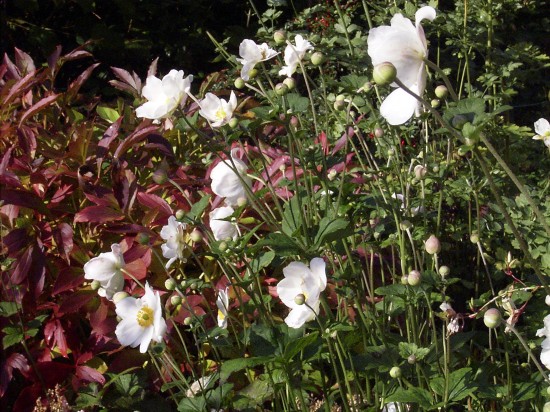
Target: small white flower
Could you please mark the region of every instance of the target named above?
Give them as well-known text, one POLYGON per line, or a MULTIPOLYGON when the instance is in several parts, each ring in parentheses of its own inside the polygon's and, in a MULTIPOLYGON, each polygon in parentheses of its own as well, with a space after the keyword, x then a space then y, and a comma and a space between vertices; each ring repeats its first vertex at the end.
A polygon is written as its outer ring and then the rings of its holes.
POLYGON ((313 47, 311 43, 303 38, 301 35, 296 35, 295 40, 295 45, 293 45, 289 42, 285 49, 284 56, 284 60, 286 65, 279 71, 279 76, 284 76, 291 77, 295 72, 300 62, 304 57, 305 53, 309 50, 313 50, 313 47))
POLYGON ((170 259, 166 264, 166 269, 168 269, 176 259, 183 259, 183 252, 187 246, 185 239, 185 234, 186 224, 178 221, 174 216, 170 216, 168 220, 168 224, 161 229, 160 235, 166 242, 161 246, 162 252, 164 257, 170 259))
POLYGON ((228 288, 224 290, 219 290, 218 295, 216 302, 218 310, 217 318, 218 326, 225 329, 227 328, 227 320, 229 303, 229 299, 228 288))
POLYGON ((543 118, 541 118, 534 123, 535 132, 538 134, 533 137, 533 139, 538 140, 543 140, 544 144, 550 149, 550 125, 549 121, 543 118))
POLYGON ((545 304, 548 306, 550 306, 550 295, 547 295, 545 298, 545 304))
POLYGON ((189 93, 193 76, 189 75, 184 80, 184 71, 171 70, 162 80, 154 76, 149 76, 143 89, 142 94, 148 101, 136 109, 136 116, 156 120, 167 117, 175 110, 189 93))
POLYGON ((195 396, 197 394, 205 390, 213 379, 214 379, 215 375, 211 374, 213 375, 207 375, 200 378, 192 383, 189 388, 186 392, 186 397, 191 398, 195 396))
POLYGON ((210 122, 211 127, 220 127, 226 124, 230 121, 237 106, 237 101, 236 96, 232 90, 230 96, 229 102, 211 93, 207 93, 204 99, 199 102, 200 107, 199 114, 210 122))
POLYGON ((162 315, 162 308, 159 291, 155 292, 146 282, 144 296, 140 298, 128 297, 123 299, 116 304, 116 313, 121 319, 116 328, 115 333, 121 345, 135 347, 139 346, 140 353, 146 353, 151 341, 161 342, 166 331, 166 323, 162 315))
MULTIPOLYGON (((400 209, 404 211, 406 211, 405 204, 405 199, 403 195, 399 193, 394 193, 390 196, 394 199, 401 201, 401 205, 400 209)), ((420 206, 416 206, 418 207, 414 207, 410 208, 410 215, 414 217, 415 216, 420 213, 422 213, 425 211, 424 207, 420 206)))
POLYGON ((210 222, 209 220, 210 227, 213 233, 215 240, 222 240, 231 239, 236 240, 238 236, 238 232, 236 226, 231 222, 221 219, 224 219, 230 216, 234 213, 234 209, 229 206, 217 208, 210 212, 209 216, 210 222))
POLYGON ((210 176, 212 180, 211 187, 213 192, 220 197, 225 197, 226 204, 234 206, 238 204, 239 198, 246 198, 247 193, 245 185, 250 186, 251 180, 246 174, 247 168, 246 164, 241 160, 236 157, 236 148, 231 153, 231 160, 225 160, 217 164, 211 171, 210 176))
MULTIPOLYGON (((392 63, 396 67, 398 79, 408 88, 417 95, 422 96, 426 85, 426 75, 424 59, 428 56, 427 44, 424 32, 420 22, 425 19, 432 20, 436 17, 436 10, 428 5, 419 9, 415 15, 415 25, 408 19, 399 14, 394 15, 389 26, 382 26, 371 29, 367 40, 368 46, 368 53, 371 58, 373 66, 386 62, 392 63)), ((416 99, 400 88, 398 88, 385 99, 380 108, 380 112, 390 125, 400 125, 410 119, 413 113, 420 114, 421 104, 416 99)), ((394 82, 391 87, 399 87, 394 82)))
POLYGON ((547 315, 544 319, 544 327, 537 331, 536 336, 541 337, 545 337, 541 344, 541 348, 540 361, 544 364, 546 368, 550 369, 550 315, 547 315))
POLYGON ((124 285, 124 277, 122 271, 125 264, 121 250, 120 245, 114 243, 111 247, 111 252, 102 253, 98 256, 93 258, 84 265, 85 279, 98 281, 101 285, 98 291, 99 295, 108 299, 112 300, 114 294, 122 290, 124 285))
POLYGON ((246 81, 248 81, 250 72, 257 63, 271 59, 278 54, 275 50, 271 49, 265 42, 260 45, 256 44, 253 40, 246 39, 241 42, 239 49, 239 54, 241 59, 237 58, 237 61, 244 65, 241 70, 241 78, 246 81))
POLYGON ((299 262, 292 262, 283 269, 284 279, 277 284, 277 292, 279 297, 284 304, 291 309, 289 315, 285 318, 285 322, 289 327, 296 328, 301 327, 304 323, 314 319, 318 313, 320 304, 319 300, 320 294, 326 287, 327 281, 325 270, 325 262, 320 258, 315 258, 311 260, 309 267, 303 263, 299 262))

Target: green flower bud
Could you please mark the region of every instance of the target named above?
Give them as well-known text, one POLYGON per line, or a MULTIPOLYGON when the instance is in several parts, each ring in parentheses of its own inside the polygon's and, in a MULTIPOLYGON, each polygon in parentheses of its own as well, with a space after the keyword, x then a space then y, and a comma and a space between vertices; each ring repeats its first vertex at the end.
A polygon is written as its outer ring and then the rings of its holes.
POLYGON ((411 286, 416 286, 420 284, 421 280, 421 274, 420 272, 416 270, 411 270, 413 271, 409 272, 407 279, 408 284, 411 286))
POLYGON ((90 285, 92 290, 97 290, 101 287, 101 283, 99 281, 95 280, 93 280, 90 285))
POLYGON ((468 119, 463 115, 458 114, 460 115, 455 115, 451 120, 451 125, 456 129, 462 129, 463 125, 468 122, 468 119))
POLYGON ((490 308, 492 309, 489 309, 485 312, 483 320, 485 325, 489 328, 496 328, 500 324, 502 320, 501 315, 498 309, 494 308, 490 308))
POLYGON ((346 102, 343 100, 335 100, 333 106, 336 111, 341 111, 345 110, 346 106, 346 102))
POLYGON ((397 72, 395 67, 392 63, 388 62, 384 62, 375 66, 373 72, 373 79, 376 84, 383 86, 390 84, 395 80, 397 72))
POLYGON ((376 138, 380 138, 384 136, 384 131, 383 129, 378 127, 374 131, 374 135, 376 138))
POLYGON ((129 294, 121 291, 114 294, 113 299, 113 301, 116 305, 118 303, 129 296, 129 294))
POLYGON ((470 240, 473 244, 477 244, 479 241, 479 236, 477 232, 472 232, 472 234, 470 236, 470 240))
POLYGON ((428 254, 435 254, 440 252, 441 246, 439 240, 433 235, 432 235, 426 240, 425 245, 425 249, 428 254))
POLYGON ((450 269, 448 266, 442 265, 444 266, 440 266, 439 271, 440 276, 444 279, 450 274, 450 269))
POLYGON ((421 165, 416 165, 414 169, 414 172, 415 176, 418 180, 422 180, 424 179, 427 172, 427 168, 425 166, 421 165))
POLYGON ((367 92, 369 92, 372 88, 373 86, 371 82, 365 82, 362 87, 363 90, 367 92))
POLYGON ((399 225, 401 230, 406 230, 412 227, 412 223, 409 220, 405 220, 399 223, 401 224, 399 225))
POLYGON ((432 99, 430 103, 432 108, 434 108, 434 109, 439 107, 440 105, 440 100, 438 99, 432 99))
POLYGON ((274 40, 277 45, 280 45, 285 43, 286 41, 286 32, 283 30, 276 30, 274 34, 274 40))
POLYGON ((164 342, 160 342, 153 345, 151 349, 153 355, 155 356, 159 356, 163 354, 166 348, 166 346, 164 342))
POLYGON ((249 78, 252 79, 256 77, 257 77, 257 76, 259 72, 257 69, 253 68, 253 69, 249 71, 249 78))
POLYGON ((187 317, 183 320, 183 324, 186 326, 190 326, 192 322, 192 318, 191 317, 187 317))
POLYGON ((318 66, 325 62, 325 56, 320 52, 314 52, 311 56, 311 61, 314 66, 318 66))
POLYGON ((440 99, 444 99, 446 98, 448 94, 448 90, 446 86, 442 85, 440 85, 436 87, 434 92, 435 92, 436 97, 440 99))
POLYGON ((283 83, 278 83, 275 87, 275 91, 277 95, 282 96, 286 95, 289 91, 288 87, 283 83))
POLYGON ((175 216, 178 221, 180 221, 185 217, 186 213, 184 210, 179 209, 179 210, 176 211, 175 216))
POLYGON ((305 302, 306 298, 304 294, 299 294, 294 298, 294 302, 298 305, 303 305, 305 302))
POLYGON ((407 285, 408 283, 408 275, 403 275, 401 279, 401 282, 403 285, 407 285))
POLYGON ((544 404, 543 408, 543 412, 550 412, 550 402, 548 402, 544 404))
POLYGON ((290 77, 287 77, 287 78, 283 80, 283 84, 286 85, 289 90, 293 90, 296 86, 296 82, 295 82, 294 78, 290 77))
POLYGON ((238 77, 234 82, 234 84, 235 88, 240 89, 244 88, 245 86, 245 81, 240 77, 238 77))
POLYGON ((165 287, 168 291, 172 291, 176 289, 177 285, 176 281, 172 278, 168 278, 165 282, 165 287))
POLYGON ((221 242, 219 245, 219 249, 221 252, 225 252, 228 248, 228 246, 226 242, 221 242))
POLYGON ((237 127, 239 123, 239 120, 237 118, 233 117, 234 118, 231 118, 228 124, 231 129, 233 129, 237 127))
POLYGON ((417 357, 413 354, 412 354, 407 358, 407 362, 410 364, 415 364, 417 360, 417 357))
POLYGON ((237 206, 239 207, 243 207, 247 205, 248 203, 248 199, 245 197, 239 197, 237 200, 237 206))
POLYGON ((181 304, 182 303, 182 299, 181 296, 177 295, 173 295, 172 297, 171 295, 170 301, 173 306, 177 306, 181 304))
POLYGON ((396 379, 401 377, 402 375, 401 367, 395 366, 391 368, 389 373, 392 378, 396 379))
POLYGON ((193 242, 197 243, 202 241, 203 240, 203 236, 201 232, 199 230, 195 229, 191 232, 190 237, 190 238, 193 242))

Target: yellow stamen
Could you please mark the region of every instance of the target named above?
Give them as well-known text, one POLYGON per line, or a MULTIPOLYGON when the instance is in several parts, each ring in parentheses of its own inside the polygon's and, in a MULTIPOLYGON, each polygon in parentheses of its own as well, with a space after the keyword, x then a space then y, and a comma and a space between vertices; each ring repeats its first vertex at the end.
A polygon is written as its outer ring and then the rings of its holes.
POLYGON ((227 115, 226 111, 222 108, 219 108, 216 112, 215 114, 216 118, 220 119, 225 119, 226 115, 227 115))
POLYGON ((147 306, 144 306, 138 311, 137 316, 137 321, 139 325, 143 327, 147 327, 153 324, 154 318, 154 310, 147 306))

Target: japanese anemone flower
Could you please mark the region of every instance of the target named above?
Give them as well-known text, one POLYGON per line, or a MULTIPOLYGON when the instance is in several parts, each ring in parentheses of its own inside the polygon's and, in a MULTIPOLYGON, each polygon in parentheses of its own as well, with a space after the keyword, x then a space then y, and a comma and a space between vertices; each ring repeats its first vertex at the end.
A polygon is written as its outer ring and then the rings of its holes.
POLYGON ((228 102, 211 93, 207 93, 204 98, 199 103, 200 107, 199 114, 210 122, 211 127, 220 127, 228 123, 232 119, 233 113, 237 106, 237 99, 235 94, 232 90, 228 102))
POLYGON ((163 226, 160 233, 161 238, 167 241, 161 246, 163 257, 170 259, 166 264, 166 269, 168 269, 176 259, 183 259, 183 252, 187 246, 185 239, 185 234, 186 224, 183 223, 176 220, 175 216, 170 216, 167 225, 163 226))
POLYGON ((550 149, 550 125, 549 121, 543 118, 541 118, 534 123, 535 132, 538 134, 533 137, 533 139, 538 140, 543 140, 544 144, 550 149))
POLYGON ((218 327, 226 329, 227 327, 227 321, 229 302, 229 296, 227 288, 224 290, 219 290, 218 295, 216 302, 218 310, 217 319, 218 327))
POLYGON ((269 60, 278 54, 275 50, 271 49, 265 42, 260 45, 256 44, 253 40, 246 39, 241 42, 239 49, 239 54, 241 58, 236 60, 243 65, 241 72, 241 78, 247 82, 249 79, 249 74, 256 64, 263 61, 269 60))
POLYGON ((124 259, 121 250, 120 245, 114 243, 111 247, 111 252, 102 253, 98 256, 90 260, 84 265, 85 279, 98 281, 100 285, 98 292, 99 295, 108 299, 112 300, 114 294, 122 290, 124 285, 124 277, 122 271, 125 265, 124 259))
POLYGON ((285 318, 285 322, 289 327, 296 328, 301 327, 304 323, 314 319, 318 313, 320 304, 319 300, 320 294, 326 287, 327 281, 325 270, 325 262, 320 258, 315 258, 311 260, 309 268, 306 264, 299 262, 292 262, 283 269, 284 279, 279 282, 276 287, 279 297, 284 304, 291 309, 289 315, 285 318))
POLYGON ((299 63, 304 57, 305 53, 309 50, 313 50, 313 47, 311 43, 298 34, 295 38, 295 45, 293 45, 289 42, 285 49, 284 56, 284 60, 286 65, 279 71, 279 76, 284 76, 291 77, 295 72, 299 63))
POLYGON ((151 341, 161 342, 166 331, 166 323, 162 315, 162 307, 159 292, 154 292, 152 288, 146 283, 144 296, 140 298, 127 297, 116 303, 116 313, 121 319, 116 328, 115 333, 120 343, 124 346, 139 347, 140 353, 146 353, 151 341))
MULTIPOLYGON (((374 66, 387 62, 392 63, 397 71, 397 77, 406 87, 419 96, 423 95, 426 84, 425 60, 428 55, 427 44, 424 32, 420 22, 425 19, 432 20, 436 17, 436 10, 428 5, 419 9, 415 15, 415 25, 408 19, 399 14, 394 15, 389 26, 382 26, 371 29, 367 40, 368 52, 374 66)), ((380 108, 380 112, 390 125, 399 125, 404 123, 412 117, 413 113, 420 114, 421 104, 416 98, 410 95, 396 84, 392 82, 391 87, 398 87, 383 102, 380 108)))
POLYGON ((237 205, 239 198, 246 198, 246 190, 245 185, 250 186, 251 180, 246 174, 247 168, 246 164, 241 160, 236 157, 236 148, 231 151, 231 160, 224 160, 217 164, 211 171, 210 176, 212 180, 211 185, 212 191, 217 195, 221 197, 225 197, 226 204, 231 205, 237 205))
POLYGON ((209 220, 210 227, 213 233, 215 240, 222 240, 231 239, 236 240, 238 236, 238 232, 236 226, 231 222, 221 219, 224 219, 230 216, 234 213, 234 209, 229 206, 217 208, 210 212, 209 216, 210 222, 209 220))
POLYGON ((157 120, 167 117, 174 111, 189 93, 193 76, 189 75, 184 80, 184 71, 171 70, 162 80, 154 76, 150 76, 146 79, 146 83, 142 90, 142 94, 148 101, 136 109, 136 115, 139 117, 157 120))

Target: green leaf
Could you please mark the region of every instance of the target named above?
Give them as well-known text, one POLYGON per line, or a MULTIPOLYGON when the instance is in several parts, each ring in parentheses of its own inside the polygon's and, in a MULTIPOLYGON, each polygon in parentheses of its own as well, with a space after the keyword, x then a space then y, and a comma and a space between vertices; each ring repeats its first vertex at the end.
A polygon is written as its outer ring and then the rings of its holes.
POLYGON ((262 247, 266 246, 271 247, 278 256, 287 256, 300 254, 302 248, 290 237, 285 234, 274 232, 276 233, 271 233, 263 240, 257 243, 256 247, 262 247))
MULTIPOLYGON (((472 368, 462 368, 451 373, 448 378, 448 399, 453 402, 461 400, 470 395, 478 386, 474 379, 472 368)), ((438 376, 429 383, 431 387, 438 395, 443 396, 445 391, 445 378, 438 376)))
POLYGON ((223 381, 227 380, 232 373, 240 371, 244 369, 254 367, 261 364, 264 364, 270 359, 266 357, 254 357, 252 358, 240 358, 227 360, 223 362, 221 366, 220 371, 221 380, 223 381))
POLYGON ((307 110, 309 106, 309 99, 300 95, 295 93, 291 93, 286 96, 287 101, 291 111, 295 113, 301 113, 307 111, 307 110))
POLYGON ((300 199, 298 195, 291 198, 284 206, 282 226, 282 232, 291 237, 297 233, 300 228, 302 224, 300 206, 300 199))
POLYGON ((120 114, 115 110, 114 109, 103 106, 98 106, 96 109, 97 114, 103 119, 111 123, 114 123, 120 116, 120 114))
POLYGON ((349 223, 346 219, 341 218, 333 219, 329 217, 324 217, 321 221, 319 225, 319 229, 315 237, 314 244, 318 247, 326 243, 331 242, 335 240, 341 239, 350 232, 346 229, 348 229, 349 223))
POLYGON ((433 401, 431 394, 427 390, 419 388, 413 387, 408 389, 398 388, 394 393, 390 395, 386 398, 387 402, 414 403, 418 403, 420 407, 425 409, 429 408, 433 401))
POLYGON ((178 405, 178 411, 183 412, 202 412, 207 410, 206 405, 206 399, 201 395, 190 398, 183 398, 178 405))
POLYGON ((200 219, 204 211, 208 206, 210 201, 210 196, 208 195, 204 195, 198 202, 194 203, 189 212, 188 212, 186 217, 187 217, 192 220, 200 219))
POLYGON ((400 355, 405 359, 412 355, 414 355, 417 361, 421 360, 430 352, 430 348, 419 348, 416 344, 412 343, 403 342, 399 342, 398 346, 400 355))
POLYGON ((23 334, 20 327, 16 326, 7 326, 2 329, 5 335, 2 340, 3 348, 4 350, 13 345, 20 343, 24 338, 23 334))
POLYGON ((253 273, 259 273, 261 269, 265 268, 266 267, 271 263, 275 256, 275 252, 271 251, 266 251, 268 252, 263 253, 258 257, 254 259, 250 262, 250 267, 253 273))
POLYGON ((300 338, 288 344, 285 349, 284 355, 285 359, 290 360, 300 352, 308 346, 317 341, 318 336, 318 332, 314 332, 310 334, 300 338))
POLYGON ((0 302, 0 316, 3 317, 8 317, 18 312, 18 305, 14 302, 9 302, 5 301, 7 302, 0 302))

